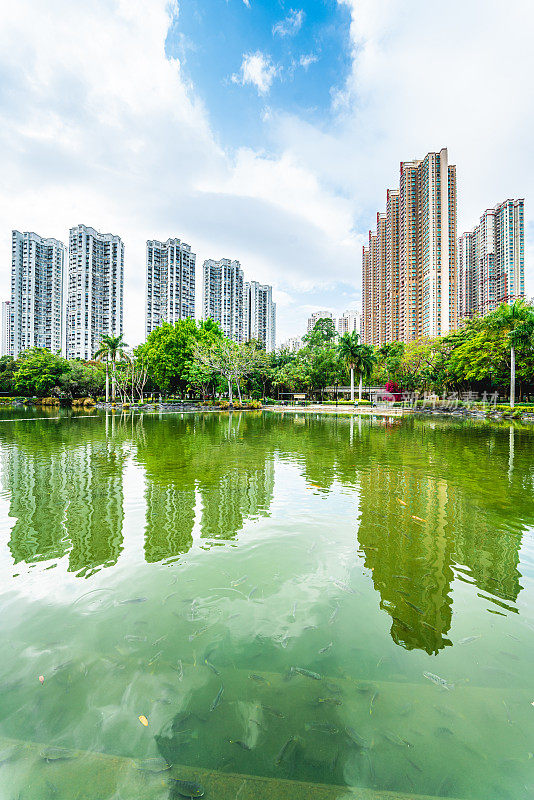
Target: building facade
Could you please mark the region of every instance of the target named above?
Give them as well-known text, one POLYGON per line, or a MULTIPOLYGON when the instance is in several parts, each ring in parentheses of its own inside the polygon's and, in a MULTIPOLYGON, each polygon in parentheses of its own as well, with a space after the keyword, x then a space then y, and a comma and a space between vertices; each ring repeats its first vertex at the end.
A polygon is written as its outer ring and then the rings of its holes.
POLYGON ((0 356, 10 355, 12 349, 11 333, 12 329, 11 322, 11 305, 10 301, 3 301, 1 305, 1 347, 0 356))
POLYGON ((196 255, 191 252, 191 247, 177 238, 169 239, 165 242, 148 240, 146 246, 146 297, 145 336, 147 337, 153 329, 165 322, 174 323, 180 319, 195 317, 195 269, 196 255))
POLYGON ((336 321, 333 316, 332 312, 327 310, 323 310, 321 311, 313 312, 308 319, 307 326, 307 332, 310 333, 320 319, 328 319, 332 320, 335 326, 336 321))
POLYGON ((80 225, 70 228, 67 315, 67 358, 92 359, 99 348, 102 335, 122 335, 123 329, 124 245, 120 237, 112 234, 103 234, 88 226, 80 225))
POLYGON ((280 350, 287 350, 291 352, 297 352, 301 349, 302 345, 302 340, 298 337, 291 337, 280 345, 280 350))
POLYGON ((46 348, 55 353, 65 353, 64 282, 66 251, 64 243, 52 238, 44 238, 32 232, 21 232, 13 230, 12 237, 11 301, 10 306, 10 330, 8 336, 8 354, 16 358, 23 351, 32 347, 46 348))
POLYGON ((459 316, 462 321, 476 315, 485 315, 503 303, 510 303, 525 296, 524 277, 524 199, 508 199, 493 208, 484 211, 479 223, 472 231, 462 234, 458 241, 459 266, 458 299, 459 316))
POLYGON ((338 334, 341 336, 347 333, 357 332, 360 335, 360 314, 356 311, 348 310, 343 313, 343 315, 338 318, 337 327, 338 334))
POLYGON ((362 267, 363 314, 362 327, 364 341, 375 346, 398 340, 407 342, 423 337, 435 337, 456 329, 458 322, 456 186, 456 168, 449 164, 447 148, 429 153, 424 158, 400 163, 400 189, 389 190, 386 199, 386 212, 377 214, 376 232, 370 232, 368 246, 363 248, 362 267))
POLYGON ((206 260, 203 265, 203 319, 209 318, 218 323, 227 337, 239 343, 245 341, 244 311, 243 307, 244 291, 244 280, 243 271, 239 262, 224 258, 218 261, 210 259, 206 260))
POLYGON ((262 285, 255 281, 245 282, 243 291, 244 341, 255 339, 262 342, 267 352, 274 351, 276 344, 276 305, 272 299, 272 285, 262 285))

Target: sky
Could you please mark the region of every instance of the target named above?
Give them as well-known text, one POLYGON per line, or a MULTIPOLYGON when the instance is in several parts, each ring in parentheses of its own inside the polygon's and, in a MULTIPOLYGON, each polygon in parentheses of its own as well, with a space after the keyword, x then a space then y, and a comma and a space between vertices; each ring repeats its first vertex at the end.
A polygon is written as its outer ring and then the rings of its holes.
POLYGON ((534 191, 534 93, 527 87, 534 70, 534 5, 528 0, 506 4, 492 0, 317 0, 313 2, 244 0, 18 0, 0 4, 0 281, 0 298, 10 298, 11 229, 32 231, 68 242, 68 228, 80 223, 120 235, 125 243, 125 339, 132 347, 144 339, 145 240, 177 237, 190 244, 197 255, 197 312, 200 316, 202 262, 207 258, 239 259, 247 278, 272 284, 277 305, 277 341, 305 333, 308 314, 325 307, 339 314, 361 303, 361 247, 385 202, 386 188, 398 186, 399 163, 445 147, 457 167, 459 233, 474 226, 485 209, 509 197, 525 197, 526 292, 534 295, 534 221, 529 203, 534 191))

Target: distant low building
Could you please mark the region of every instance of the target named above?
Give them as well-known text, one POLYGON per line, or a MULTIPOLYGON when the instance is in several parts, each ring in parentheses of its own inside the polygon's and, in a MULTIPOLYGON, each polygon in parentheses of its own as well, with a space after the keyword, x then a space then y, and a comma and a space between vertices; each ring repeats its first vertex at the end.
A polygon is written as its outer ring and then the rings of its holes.
POLYGON ((307 328, 307 332, 310 333, 314 328, 317 322, 321 319, 329 319, 333 321, 335 326, 336 321, 333 316, 332 312, 327 310, 320 310, 322 311, 313 312, 308 319, 307 328))
POLYGON ((281 344, 280 349, 283 350, 287 350, 291 352, 297 352, 303 346, 302 341, 299 337, 291 337, 281 344))
POLYGON ((340 336, 349 333, 355 332, 360 333, 361 318, 359 312, 348 310, 338 319, 337 330, 340 336))

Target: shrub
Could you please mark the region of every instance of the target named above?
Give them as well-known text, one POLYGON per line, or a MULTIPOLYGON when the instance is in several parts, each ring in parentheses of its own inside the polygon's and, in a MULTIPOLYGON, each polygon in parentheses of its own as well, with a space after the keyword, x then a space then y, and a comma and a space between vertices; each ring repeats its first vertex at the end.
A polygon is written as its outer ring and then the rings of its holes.
POLYGON ((229 409, 229 402, 225 400, 221 400, 223 401, 220 401, 219 406, 221 410, 225 410, 229 409))
POLYGON ((256 410, 261 410, 263 406, 262 407, 262 403, 258 400, 252 400, 248 402, 246 407, 249 409, 256 410))

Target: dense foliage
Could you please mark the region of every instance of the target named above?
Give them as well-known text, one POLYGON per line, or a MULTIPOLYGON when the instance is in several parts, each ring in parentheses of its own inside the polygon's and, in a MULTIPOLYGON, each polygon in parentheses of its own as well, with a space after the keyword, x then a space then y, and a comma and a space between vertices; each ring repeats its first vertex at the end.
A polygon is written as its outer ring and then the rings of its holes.
POLYGON ((511 369, 515 369, 515 383, 520 399, 534 395, 534 308, 525 302, 518 301, 511 306, 502 306, 485 317, 472 319, 459 330, 435 339, 422 339, 408 343, 397 342, 375 348, 363 343, 356 332, 339 337, 331 320, 321 319, 303 339, 303 346, 298 352, 280 351, 266 353, 260 342, 254 341, 239 345, 225 338, 219 326, 212 321, 181 320, 174 324, 164 323, 149 335, 146 342, 130 352, 121 337, 104 337, 96 362, 69 361, 46 350, 32 348, 15 360, 7 356, 0 358, 0 393, 10 395, 53 396, 63 399, 103 395, 111 371, 112 397, 117 392, 122 403, 142 398, 144 393, 189 397, 206 401, 221 397, 258 399, 268 397, 279 399, 298 393, 325 399, 342 386, 354 385, 354 378, 358 378, 360 399, 362 383, 385 387, 398 398, 405 392, 460 392, 509 394, 511 369))

